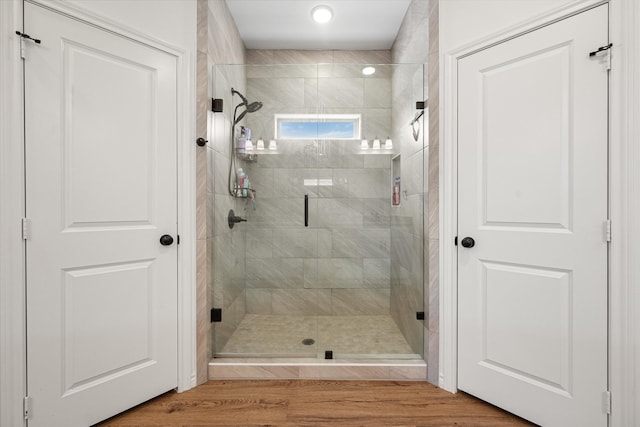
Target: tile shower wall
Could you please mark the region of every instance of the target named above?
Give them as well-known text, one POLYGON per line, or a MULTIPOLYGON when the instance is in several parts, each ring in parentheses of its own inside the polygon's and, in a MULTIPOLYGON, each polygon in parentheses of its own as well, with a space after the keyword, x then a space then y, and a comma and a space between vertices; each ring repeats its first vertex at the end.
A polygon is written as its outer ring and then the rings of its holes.
MULTIPOLYGON (((278 140, 278 154, 260 154, 257 162, 246 164, 246 170, 257 195, 255 207, 249 202, 242 211, 246 216, 246 311, 255 314, 323 315, 389 314, 391 268, 390 155, 362 155, 358 141, 322 140, 278 140), (309 227, 304 227, 304 194, 309 195, 309 227), (333 185, 318 185, 320 181, 333 185)), ((251 51, 247 51, 247 93, 250 101, 261 100, 265 107, 248 117, 247 124, 252 130, 254 141, 261 137, 267 141, 274 138, 274 113, 362 113, 362 134, 370 140, 377 136, 384 140, 391 132, 391 86, 392 66, 379 66, 375 76, 363 77, 360 66, 348 63, 389 63, 390 51, 345 52, 341 51, 251 51)))
POLYGON ((429 273, 428 278, 428 299, 427 303, 429 308, 428 325, 428 350, 427 354, 428 370, 428 381, 437 385, 439 381, 439 246, 439 187, 439 119, 440 115, 439 102, 439 87, 440 83, 439 72, 440 63, 439 36, 439 1, 430 0, 428 10, 428 30, 429 36, 428 69, 428 92, 430 96, 430 103, 433 107, 429 111, 429 153, 428 176, 428 212, 427 210, 429 247, 428 256, 429 273))
MULTIPOLYGON (((429 161, 428 110, 415 126, 419 131, 418 139, 414 138, 414 130, 409 124, 417 112, 414 102, 427 99, 426 71, 422 65, 414 66, 397 67, 392 80, 393 106, 393 130, 400 153, 401 171, 401 205, 392 210, 391 221, 391 314, 401 330, 416 353, 428 352, 428 335, 422 322, 415 322, 415 312, 424 310, 427 320, 429 316, 429 291, 425 283, 429 273, 427 240, 425 227, 428 223, 424 216, 429 212, 427 185, 427 166, 429 161)), ((412 0, 392 49, 393 62, 399 64, 427 64, 428 42, 428 0, 412 0)))
MULTIPOLYGON (((209 266, 207 256, 207 217, 206 213, 207 203, 207 175, 206 171, 207 163, 207 150, 196 150, 196 227, 197 231, 196 240, 196 324, 197 344, 196 359, 196 368, 197 385, 207 381, 207 366, 210 359, 210 325, 207 319, 208 301, 207 303, 209 266)), ((197 0, 197 21, 196 96, 196 134, 201 135, 207 134, 207 125, 208 71, 208 48, 207 44, 208 18, 208 6, 206 0, 197 0)))
POLYGON ((216 64, 245 64, 245 48, 231 15, 224 0, 208 0, 207 56, 208 92, 206 103, 208 114, 207 176, 206 193, 207 218, 206 237, 209 269, 208 284, 209 291, 207 313, 210 307, 223 308, 222 322, 210 328, 209 360, 214 348, 222 348, 245 315, 245 265, 244 261, 245 247, 245 231, 241 226, 230 230, 227 224, 227 216, 230 209, 238 210, 241 206, 237 200, 230 196, 227 190, 227 174, 229 169, 231 128, 233 110, 232 105, 239 100, 231 98, 231 86, 244 93, 246 80, 243 65, 232 68, 221 67, 216 64), (211 112, 211 98, 223 98, 224 112, 215 114, 211 112))

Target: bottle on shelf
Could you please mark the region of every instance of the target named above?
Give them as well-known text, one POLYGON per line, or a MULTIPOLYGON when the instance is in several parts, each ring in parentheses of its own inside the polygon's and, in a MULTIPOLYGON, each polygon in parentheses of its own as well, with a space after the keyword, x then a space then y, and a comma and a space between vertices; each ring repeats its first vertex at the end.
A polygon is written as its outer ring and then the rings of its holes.
POLYGON ((246 178, 246 174, 241 167, 237 170, 237 174, 236 193, 238 195, 242 195, 243 189, 245 185, 246 178))
POLYGON ((237 154, 244 154, 246 150, 245 151, 247 137, 246 132, 246 128, 243 126, 241 126, 241 131, 236 144, 236 148, 237 154))

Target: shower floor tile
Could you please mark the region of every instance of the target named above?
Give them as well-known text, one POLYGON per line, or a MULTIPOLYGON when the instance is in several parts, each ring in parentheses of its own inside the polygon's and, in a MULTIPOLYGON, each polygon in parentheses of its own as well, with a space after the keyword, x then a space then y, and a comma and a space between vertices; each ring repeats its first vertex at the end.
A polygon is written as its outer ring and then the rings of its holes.
POLYGON ((391 356, 420 357, 414 353, 391 317, 387 315, 363 316, 292 316, 247 314, 223 349, 215 355, 219 357, 227 356, 240 357, 245 356, 318 357, 323 358, 326 350, 333 351, 334 357, 349 356, 391 356), (311 339, 315 342, 310 345, 303 344, 304 339, 311 339))

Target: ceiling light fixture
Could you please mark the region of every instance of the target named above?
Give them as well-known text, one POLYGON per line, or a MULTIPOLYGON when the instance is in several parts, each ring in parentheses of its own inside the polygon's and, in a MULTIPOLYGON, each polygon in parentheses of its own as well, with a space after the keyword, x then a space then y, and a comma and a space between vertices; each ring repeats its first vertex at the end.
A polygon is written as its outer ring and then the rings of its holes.
POLYGON ((314 20, 315 21, 322 24, 327 23, 332 19, 333 13, 332 9, 328 6, 324 5, 320 5, 312 9, 311 13, 314 20))
POLYGON ((362 69, 362 74, 367 75, 367 76, 370 75, 374 74, 376 70, 375 68, 371 66, 367 66, 362 69))

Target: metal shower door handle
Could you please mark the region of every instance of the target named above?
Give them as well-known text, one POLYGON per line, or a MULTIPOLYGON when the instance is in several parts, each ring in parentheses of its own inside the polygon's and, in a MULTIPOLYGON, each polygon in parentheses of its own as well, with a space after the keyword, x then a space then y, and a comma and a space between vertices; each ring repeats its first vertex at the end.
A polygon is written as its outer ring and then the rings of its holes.
POLYGON ((305 227, 308 227, 308 217, 309 211, 308 198, 308 194, 305 194, 304 199, 304 221, 305 227))

